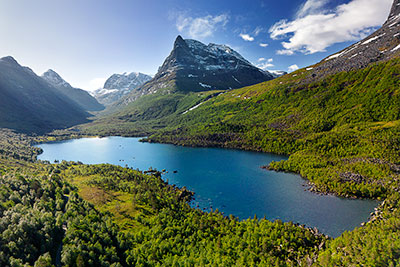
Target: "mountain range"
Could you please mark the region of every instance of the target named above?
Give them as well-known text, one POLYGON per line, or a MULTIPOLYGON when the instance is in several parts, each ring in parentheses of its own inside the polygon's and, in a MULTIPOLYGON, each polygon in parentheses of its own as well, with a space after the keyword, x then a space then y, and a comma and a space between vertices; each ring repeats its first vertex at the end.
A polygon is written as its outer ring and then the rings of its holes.
POLYGON ((14 129, 23 132, 27 132, 44 133, 59 128, 63 128, 86 122, 89 115, 80 105, 64 94, 45 80, 38 76, 30 69, 22 66, 12 57, 4 57, 0 59, 0 127, 14 129))
POLYGON ((152 77, 148 75, 142 73, 132 72, 133 73, 114 74, 106 80, 106 81, 102 89, 97 89, 93 94, 96 99, 103 105, 108 106, 119 100, 130 93, 133 90, 137 89, 145 83, 149 81, 152 77))

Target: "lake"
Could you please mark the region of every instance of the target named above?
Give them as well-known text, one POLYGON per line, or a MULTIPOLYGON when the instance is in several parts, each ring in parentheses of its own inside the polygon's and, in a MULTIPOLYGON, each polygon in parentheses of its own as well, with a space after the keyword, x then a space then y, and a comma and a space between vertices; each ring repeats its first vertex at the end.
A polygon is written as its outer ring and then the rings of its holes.
POLYGON ((165 169, 169 172, 162 178, 180 187, 184 186, 195 192, 195 199, 190 205, 204 210, 217 209, 227 215, 231 214, 241 219, 246 219, 255 215, 259 218, 265 217, 270 220, 280 219, 285 222, 290 221, 312 227, 317 227, 321 232, 335 238, 347 230, 351 230, 368 220, 369 215, 378 204, 375 200, 356 200, 316 194, 307 190, 307 182, 298 175, 269 171, 259 168, 273 161, 277 161, 287 159, 287 157, 278 155, 237 150, 214 148, 198 148, 182 147, 165 144, 143 143, 139 142, 139 138, 108 137, 104 138, 86 138, 37 145, 45 151, 37 158, 52 161, 56 160, 79 161, 88 164, 107 163, 147 170, 151 167, 160 170, 165 169))

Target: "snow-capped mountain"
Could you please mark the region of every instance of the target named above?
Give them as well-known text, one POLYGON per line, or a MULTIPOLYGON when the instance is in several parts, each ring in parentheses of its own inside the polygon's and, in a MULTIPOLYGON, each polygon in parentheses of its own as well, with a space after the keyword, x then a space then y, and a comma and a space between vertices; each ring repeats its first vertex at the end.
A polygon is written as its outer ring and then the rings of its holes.
POLYGON ((151 76, 142 73, 132 72, 133 73, 114 74, 106 80, 103 88, 98 90, 94 91, 94 97, 101 103, 107 106, 117 101, 134 90, 141 86, 152 78, 151 76))
POLYGON ((144 95, 162 91, 168 93, 176 90, 183 91, 225 90, 243 87, 273 79, 275 77, 270 73, 262 70, 253 65, 230 47, 226 45, 210 44, 206 45, 198 41, 189 39, 185 40, 179 35, 175 41, 172 51, 159 69, 154 78, 139 89, 130 93, 128 97, 124 99, 125 104, 131 102, 144 95))
POLYGON ((324 59, 324 60, 314 66, 312 73, 313 77, 321 77, 343 71, 350 71, 350 70, 363 68, 372 63, 390 59, 400 54, 400 0, 395 0, 387 20, 382 27, 364 39, 345 49, 324 59))
POLYGON ((69 83, 64 80, 60 75, 51 69, 49 69, 49 70, 42 74, 42 78, 53 85, 57 86, 72 87, 69 83))
POLYGON ((41 78, 42 78, 51 85, 55 88, 66 97, 69 98, 78 104, 83 110, 90 111, 99 111, 104 109, 104 106, 100 104, 97 100, 86 91, 81 89, 72 87, 69 83, 64 80, 60 75, 53 70, 49 69, 49 70, 42 74, 41 78))

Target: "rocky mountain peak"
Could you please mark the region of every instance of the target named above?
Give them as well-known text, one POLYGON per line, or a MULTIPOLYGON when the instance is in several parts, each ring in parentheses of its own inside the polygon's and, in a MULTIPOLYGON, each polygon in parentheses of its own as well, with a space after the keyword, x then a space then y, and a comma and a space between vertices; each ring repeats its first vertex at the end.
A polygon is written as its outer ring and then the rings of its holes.
MULTIPOLYGON (((174 43, 173 49, 170 54, 166 59, 156 75, 157 79, 169 73, 179 72, 180 70, 196 72, 197 71, 210 71, 215 73, 218 72, 223 72, 242 69, 242 68, 251 69, 263 73, 256 67, 227 45, 220 45, 212 43, 206 45, 196 40, 190 39, 184 39, 180 36, 178 36, 174 43)), ((268 76, 273 77, 267 74, 268 76)))
POLYGON ((0 59, 1 61, 9 63, 15 65, 19 65, 19 63, 11 56, 7 56, 5 57, 4 57, 0 59))
POLYGON ((386 24, 391 24, 395 23, 395 24, 400 22, 400 0, 394 0, 394 2, 391 9, 388 20, 385 22, 384 26, 388 25, 386 24))
POLYGON ((43 73, 41 77, 51 84, 53 85, 60 86, 66 86, 73 87, 68 83, 57 73, 54 70, 50 69, 43 73))
POLYGON ((42 74, 41 78, 63 95, 68 98, 69 98, 77 104, 84 110, 89 111, 99 111, 105 108, 99 102, 86 91, 81 89, 72 87, 69 83, 64 80, 58 73, 51 69, 42 74))
POLYGON ((262 70, 253 65, 238 53, 228 46, 211 43, 207 45, 199 41, 191 39, 184 39, 179 35, 175 40, 171 53, 165 60, 153 79, 136 90, 132 91, 126 98, 121 99, 121 103, 126 104, 135 100, 142 96, 159 92, 168 94, 178 90, 182 92, 189 92, 216 90, 228 90, 247 86, 273 79, 274 77, 271 73, 262 70))
POLYGON ((178 35, 174 43, 174 48, 177 48, 181 46, 186 46, 186 43, 183 38, 179 35, 178 35))

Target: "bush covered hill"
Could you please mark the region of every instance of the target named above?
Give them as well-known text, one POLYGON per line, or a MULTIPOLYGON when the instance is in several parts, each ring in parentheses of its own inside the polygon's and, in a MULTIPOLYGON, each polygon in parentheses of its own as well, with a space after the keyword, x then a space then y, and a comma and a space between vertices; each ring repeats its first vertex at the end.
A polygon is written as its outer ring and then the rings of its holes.
POLYGON ((233 217, 225 217, 218 212, 206 213, 190 207, 188 203, 193 194, 184 188, 178 188, 164 182, 157 171, 147 173, 111 165, 83 165, 82 163, 64 162, 55 165, 47 162, 38 162, 33 160, 39 151, 29 145, 16 145, 33 142, 31 138, 8 131, 1 130, 2 137, 7 136, 7 142, 1 142, 0 175, 0 266, 166 266, 237 265, 246 266, 255 265, 294 265, 316 258, 318 251, 323 248, 327 238, 315 231, 280 221, 270 222, 266 220, 250 219, 241 222, 233 217))
POLYGON ((46 141, 47 137, 33 138, 2 129, 0 147, 0 266, 7 266, 239 266, 395 266, 399 264, 399 205, 400 195, 394 192, 383 203, 368 223, 352 232, 347 232, 335 239, 331 239, 311 229, 278 220, 274 222, 256 218, 240 221, 232 216, 226 217, 217 211, 206 213, 187 205, 194 194, 184 188, 178 188, 163 181, 158 171, 145 172, 106 164, 98 165, 87 165, 77 162, 65 162, 54 164, 34 160, 40 151, 30 145, 34 141, 46 141))

